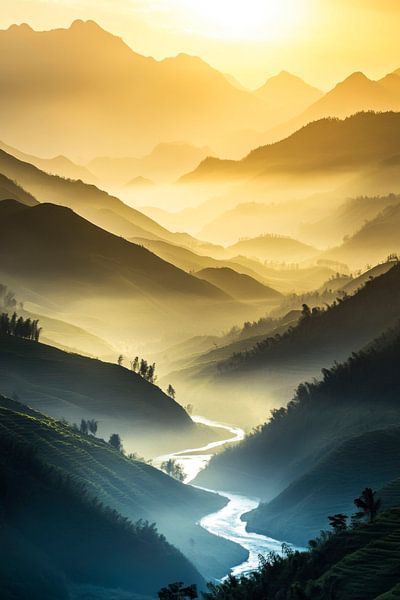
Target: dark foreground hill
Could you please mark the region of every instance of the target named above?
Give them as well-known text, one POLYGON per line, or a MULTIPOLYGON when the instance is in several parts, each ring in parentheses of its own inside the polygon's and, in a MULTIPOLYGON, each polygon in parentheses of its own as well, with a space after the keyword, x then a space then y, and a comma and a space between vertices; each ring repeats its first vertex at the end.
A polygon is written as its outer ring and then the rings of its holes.
POLYGON ((22 440, 35 448, 36 455, 50 466, 56 468, 79 484, 84 485, 89 495, 133 521, 142 520, 157 524, 158 529, 164 533, 169 541, 182 550, 206 577, 220 577, 234 564, 246 558, 246 553, 239 546, 213 537, 196 524, 201 517, 222 507, 226 501, 219 496, 184 485, 144 462, 126 457, 102 440, 90 435, 83 435, 66 424, 58 422, 14 401, 0 398, 1 431, 14 440, 22 440))
POLYGON ((400 593, 400 508, 395 508, 380 515, 374 523, 361 525, 335 534, 324 534, 313 542, 309 552, 289 552, 282 558, 278 556, 270 556, 270 561, 262 562, 259 571, 240 581, 232 578, 218 586, 212 586, 210 593, 205 596, 206 600, 266 600, 290 600, 294 599, 311 600, 396 600, 400 593))
MULTIPOLYGON (((352 356, 347 362, 335 365, 331 370, 323 369, 323 380, 300 385, 294 398, 287 407, 274 410, 271 419, 248 437, 239 445, 215 457, 208 468, 201 472, 197 480, 200 485, 213 487, 217 481, 219 488, 254 494, 268 501, 304 475, 312 477, 312 469, 317 468, 321 460, 330 460, 328 454, 355 436, 400 424, 400 407, 399 403, 400 379, 397 367, 400 351, 400 331, 398 327, 382 336, 370 347, 352 356)), ((343 478, 342 485, 352 468, 346 452, 341 457, 344 472, 339 471, 337 476, 343 478)), ((309 480, 304 502, 309 492, 311 501, 312 488, 309 480)), ((321 472, 315 485, 323 485, 321 472)), ((332 468, 338 468, 339 462, 333 459, 332 468)))
MULTIPOLYGON (((16 419, 22 419, 22 415, 2 407, 0 442, 1 485, 0 490, 1 524, 2 534, 0 540, 0 585, 2 598, 9 600, 13 598, 35 600, 68 600, 71 596, 70 591, 74 586, 74 598, 85 598, 85 586, 97 588, 97 598, 111 596, 124 598, 123 591, 145 598, 153 598, 159 588, 172 577, 201 584, 201 578, 189 561, 160 535, 153 526, 143 522, 134 524, 100 502, 66 471, 54 468, 34 452, 31 437, 23 436, 23 430, 10 432, 7 425, 14 413, 16 419)), ((32 430, 37 416, 24 417, 32 421, 32 430)))

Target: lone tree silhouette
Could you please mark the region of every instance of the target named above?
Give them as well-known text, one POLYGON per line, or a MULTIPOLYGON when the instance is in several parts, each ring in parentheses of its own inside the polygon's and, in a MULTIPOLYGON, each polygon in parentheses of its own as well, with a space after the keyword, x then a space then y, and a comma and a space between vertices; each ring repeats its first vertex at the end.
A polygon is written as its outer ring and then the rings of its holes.
POLYGON ((123 451, 123 446, 121 438, 119 434, 114 433, 113 435, 112 433, 109 439, 109 444, 114 448, 120 452, 122 453, 123 451))
POLYGON ((176 392, 174 388, 171 384, 169 384, 167 390, 167 394, 173 399, 177 398, 176 397, 176 392))
POLYGON ((332 516, 329 516, 328 518, 330 525, 336 533, 346 530, 348 517, 347 515, 340 513, 339 513, 332 516))
POLYGON ((375 498, 376 494, 376 491, 373 491, 372 488, 366 487, 363 491, 360 497, 354 500, 354 504, 363 512, 365 517, 367 517, 370 523, 374 521, 380 508, 381 504, 381 500, 375 498))

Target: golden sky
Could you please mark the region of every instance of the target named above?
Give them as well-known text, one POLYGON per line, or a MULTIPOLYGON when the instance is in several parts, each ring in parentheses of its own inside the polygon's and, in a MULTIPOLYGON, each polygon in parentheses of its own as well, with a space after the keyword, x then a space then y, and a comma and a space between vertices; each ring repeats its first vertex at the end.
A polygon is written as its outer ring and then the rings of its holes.
POLYGON ((93 19, 106 29, 122 37, 136 52, 161 58, 183 52, 198 55, 223 72, 232 74, 241 82, 250 87, 261 85, 266 78, 282 70, 288 70, 303 77, 311 83, 326 89, 352 72, 360 70, 370 77, 377 78, 400 67, 400 45, 398 32, 400 24, 400 0, 0 0, 0 27, 5 28, 14 23, 26 22, 36 29, 48 29, 68 26, 75 19, 93 19))

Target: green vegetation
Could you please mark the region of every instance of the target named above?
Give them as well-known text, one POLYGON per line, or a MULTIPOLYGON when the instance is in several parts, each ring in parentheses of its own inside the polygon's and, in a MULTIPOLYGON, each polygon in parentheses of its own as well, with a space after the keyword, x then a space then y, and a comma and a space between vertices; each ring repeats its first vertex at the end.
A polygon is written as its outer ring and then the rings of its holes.
MULTIPOLYGON (((209 487, 217 484, 225 489, 257 495, 265 500, 271 499, 312 468, 340 444, 360 434, 400 424, 400 411, 398 401, 400 390, 400 380, 397 366, 400 349, 400 330, 398 326, 379 338, 365 350, 354 354, 345 362, 323 370, 323 380, 300 384, 294 398, 287 406, 273 411, 269 422, 260 427, 242 443, 213 458, 208 468, 201 472, 197 480, 202 485, 209 487)), ((303 316, 299 331, 312 331, 313 324, 322 321, 323 316, 303 316)), ((385 277, 400 273, 399 267, 394 267, 390 272, 367 285, 359 294, 365 295, 375 282, 383 283, 385 277)), ((393 293, 386 305, 387 315, 394 309, 400 287, 393 288, 393 293)), ((324 314, 341 312, 341 306, 351 306, 351 300, 347 300, 324 314)), ((354 313, 353 321, 359 321, 360 315, 354 313)), ((374 319, 374 315, 370 315, 370 324, 374 319)))
POLYGON ((309 552, 294 551, 286 548, 283 556, 272 554, 261 561, 259 570, 247 577, 238 579, 231 577, 221 584, 211 584, 209 592, 205 596, 205 600, 364 600, 393 599, 397 597, 399 589, 400 567, 400 509, 396 508, 380 514, 372 523, 356 525, 352 527, 331 532, 322 532, 320 537, 310 542, 309 552))
POLYGON ((80 481, 63 471, 51 466, 36 455, 33 447, 20 436, 12 435, 1 426, 0 439, 0 460, 1 470, 0 507, 2 535, 0 545, 0 585, 2 598, 26 598, 38 600, 68 599, 71 584, 80 585, 89 584, 105 588, 119 589, 151 595, 172 575, 201 583, 201 578, 189 562, 158 533, 155 526, 142 521, 134 524, 90 494, 80 481))
MULTIPOLYGON (((10 318, 7 313, 0 314, 0 335, 15 336, 15 337, 38 342, 42 330, 39 326, 39 321, 28 318, 19 317, 15 311, 10 318)), ((10 302, 10 299, 6 297, 6 301, 10 302)))
MULTIPOLYGON (((98 437, 81 433, 77 428, 43 415, 15 401, 0 397, 0 436, 6 435, 11 439, 24 442, 35 448, 36 457, 85 488, 90 496, 132 521, 142 520, 157 524, 158 529, 193 562, 202 573, 209 578, 220 577, 234 564, 246 558, 245 551, 230 542, 213 537, 196 524, 205 514, 221 509, 225 502, 222 498, 183 484, 141 460, 123 455, 121 451, 98 437)), ((164 582, 172 581, 170 576, 164 582)))

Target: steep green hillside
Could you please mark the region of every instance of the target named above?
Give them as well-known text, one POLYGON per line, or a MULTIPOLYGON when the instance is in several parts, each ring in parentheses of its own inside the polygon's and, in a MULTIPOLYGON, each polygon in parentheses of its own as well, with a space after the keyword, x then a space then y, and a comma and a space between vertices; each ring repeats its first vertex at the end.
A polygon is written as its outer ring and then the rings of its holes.
MULTIPOLYGON (((11 419, 22 419, 22 415, 1 407, 0 455, 1 474, 0 501, 2 534, 0 544, 0 585, 2 597, 6 599, 55 600, 68 600, 71 584, 82 586, 90 584, 100 588, 99 592, 107 594, 105 587, 142 594, 147 598, 153 597, 158 588, 172 577, 201 583, 201 578, 194 568, 184 556, 159 535, 154 527, 144 522, 133 524, 86 491, 81 482, 65 470, 54 469, 42 456, 52 450, 51 432, 56 433, 59 425, 49 422, 43 444, 48 446, 46 450, 34 447, 39 438, 33 434, 39 417, 35 415, 25 416, 32 429, 31 435, 25 435, 22 427, 15 432, 8 426, 11 419)), ((65 438, 64 452, 68 445, 68 438, 65 438)), ((64 451, 61 443, 58 452, 64 451)))
POLYGON ((353 355, 344 364, 336 364, 331 370, 323 369, 323 380, 300 385, 294 398, 287 407, 274 410, 269 422, 260 427, 241 444, 213 458, 208 468, 200 473, 197 480, 200 485, 247 493, 252 493, 268 501, 281 492, 289 485, 318 465, 319 461, 339 445, 356 435, 400 424, 400 409, 398 401, 400 390, 400 379, 397 367, 400 348, 400 331, 398 327, 377 340, 370 348, 353 355))
MULTIPOLYGON (((400 427, 395 427, 382 430, 370 432, 352 438, 330 452, 326 451, 321 452, 321 459, 315 467, 295 481, 268 504, 262 504, 255 510, 244 517, 250 530, 264 533, 276 539, 284 539, 299 545, 303 546, 321 530, 327 528, 327 516, 342 513, 349 515, 353 510, 353 500, 365 485, 377 490, 400 475, 400 427)), ((398 416, 395 412, 393 420, 400 421, 398 416)))
POLYGON ((272 556, 270 562, 263 563, 258 572, 240 580, 232 578, 219 585, 211 586, 210 593, 206 594, 206 600, 265 600, 290 600, 294 599, 309 600, 393 600, 398 597, 400 574, 400 509, 396 508, 383 513, 371 524, 363 525, 335 534, 325 535, 313 542, 309 552, 289 552, 286 557, 272 556))
POLYGON ((146 463, 127 458, 101 439, 81 434, 70 427, 25 407, 17 402, 0 397, 0 431, 13 439, 32 445, 38 457, 85 487, 90 495, 132 520, 142 519, 157 523, 158 528, 195 563, 206 577, 219 577, 236 562, 245 558, 246 554, 240 547, 210 535, 196 524, 201 517, 220 508, 226 501, 220 497, 182 484, 146 463))
POLYGON ((342 298, 327 308, 310 311, 305 306, 303 317, 295 327, 279 338, 267 338, 247 353, 234 356, 229 362, 221 364, 221 369, 227 371, 231 377, 233 371, 238 374, 252 371, 266 377, 271 369, 282 370, 295 364, 297 368, 311 364, 315 373, 320 369, 336 360, 344 360, 351 352, 360 348, 378 336, 381 332, 395 324, 400 315, 400 265, 395 262, 393 267, 387 272, 367 282, 355 295, 342 298))

